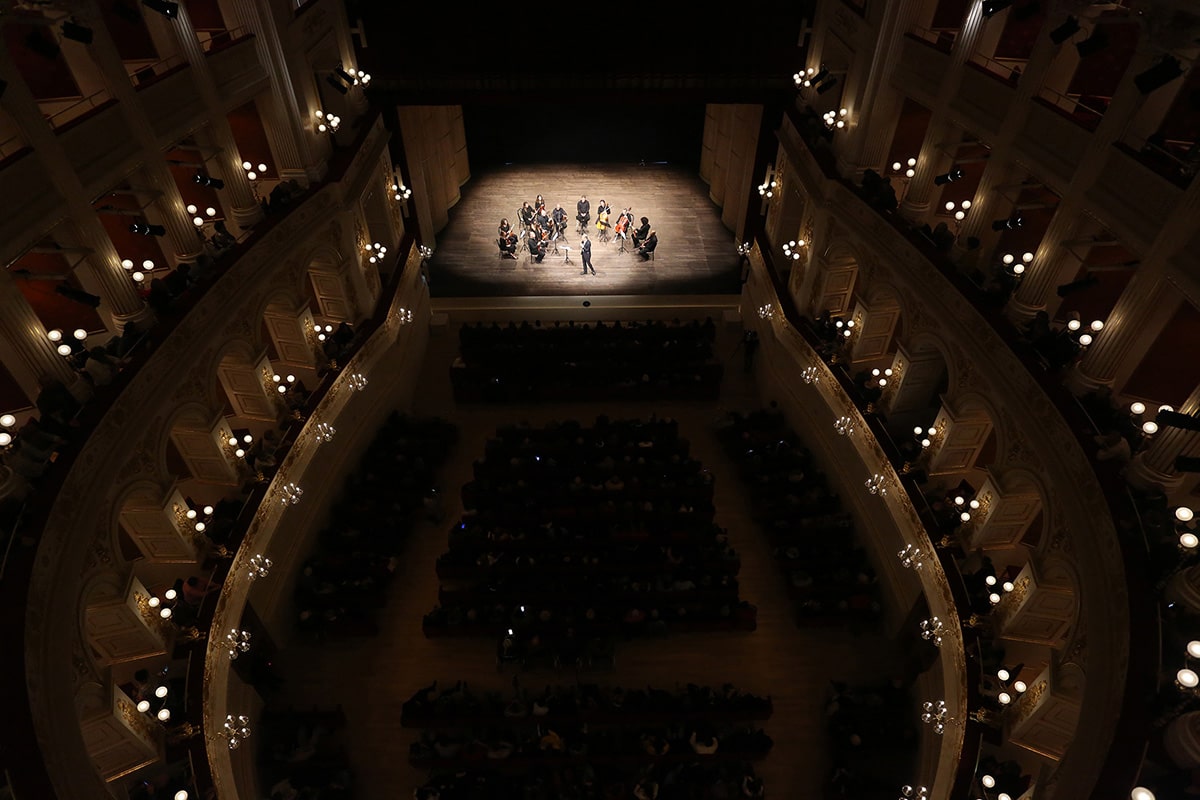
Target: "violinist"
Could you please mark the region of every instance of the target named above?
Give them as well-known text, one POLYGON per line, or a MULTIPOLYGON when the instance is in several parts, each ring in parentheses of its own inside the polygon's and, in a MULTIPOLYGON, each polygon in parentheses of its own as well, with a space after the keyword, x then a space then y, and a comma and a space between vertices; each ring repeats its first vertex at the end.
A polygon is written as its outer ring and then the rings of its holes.
POLYGON ((515 231, 511 227, 507 219, 503 217, 498 228, 498 244, 502 257, 514 259, 518 243, 518 237, 515 231))
POLYGON ((534 205, 534 209, 536 213, 541 214, 545 213, 545 203, 542 195, 538 194, 535 201, 534 205))
POLYGON ((550 224, 550 218, 544 205, 538 205, 535 210, 535 225, 540 228, 548 228, 550 224))
POLYGON ((524 201, 521 208, 518 213, 520 223, 525 230, 532 226, 534 219, 534 210, 527 201, 524 201))
POLYGON ((648 236, 650 231, 650 224, 648 218, 644 216, 640 219, 641 225, 632 233, 632 241, 635 247, 640 247, 642 242, 644 242, 648 236))
POLYGON ((538 263, 542 263, 547 251, 547 245, 540 233, 536 231, 529 231, 528 236, 527 245, 531 254, 531 258, 538 263))

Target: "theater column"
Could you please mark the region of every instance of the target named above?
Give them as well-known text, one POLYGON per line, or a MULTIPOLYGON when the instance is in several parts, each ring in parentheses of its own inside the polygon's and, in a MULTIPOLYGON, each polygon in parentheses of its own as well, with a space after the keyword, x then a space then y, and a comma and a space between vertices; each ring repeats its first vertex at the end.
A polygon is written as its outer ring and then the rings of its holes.
POLYGON ((217 192, 227 206, 232 219, 241 229, 246 229, 262 218, 262 211, 241 165, 241 158, 226 115, 225 110, 205 53, 193 31, 186 4, 179 4, 178 18, 170 27, 175 31, 181 50, 191 65, 198 89, 208 114, 208 134, 218 154, 210 163, 219 164, 219 171, 209 172, 210 176, 222 180, 225 187, 217 192))
POLYGON ((1018 323, 1028 320, 1046 308, 1058 286, 1069 281, 1078 270, 1078 264, 1062 246, 1064 242, 1069 241, 1083 220, 1083 211, 1077 193, 1063 199, 1058 205, 1040 241, 1031 266, 1027 271, 1005 310, 1010 319, 1018 323))
MULTIPOLYGON (((903 216, 914 222, 922 220, 929 209, 934 189, 934 177, 948 166, 949 159, 943 149, 953 128, 948 110, 950 101, 957 93, 961 84, 964 65, 973 52, 983 23, 981 3, 971 2, 960 31, 953 44, 949 67, 941 82, 913 177, 910 181, 900 211, 903 216)), ((955 133, 952 141, 961 138, 961 133, 955 133)))
MULTIPOLYGON (((1200 448, 1200 431, 1189 430, 1160 423, 1158 430, 1148 444, 1137 453, 1129 467, 1126 476, 1129 483, 1140 489, 1160 488, 1165 491, 1176 488, 1184 478, 1174 468, 1176 458, 1181 455, 1194 455, 1200 448)), ((1197 387, 1177 412, 1187 415, 1200 414, 1200 387, 1197 387)))
MULTIPOLYGON (((91 198, 73 168, 58 138, 45 119, 25 81, 17 74, 11 58, 0 57, 0 80, 7 81, 8 86, 4 94, 4 106, 33 150, 32 156, 38 159, 53 186, 63 198, 78 236, 78 245, 93 250, 86 258, 102 301, 102 314, 107 314, 117 326, 125 321, 149 318, 151 313, 138 294, 127 274, 120 266, 120 260, 91 203, 91 198)), ((71 235, 61 224, 55 232, 55 238, 71 235)))
POLYGON ((55 352, 55 347, 44 334, 45 329, 19 288, 9 270, 0 270, 0 341, 4 354, 3 363, 31 401, 36 399, 40 391, 39 381, 45 377, 58 379, 70 388, 79 377, 64 358, 55 352))

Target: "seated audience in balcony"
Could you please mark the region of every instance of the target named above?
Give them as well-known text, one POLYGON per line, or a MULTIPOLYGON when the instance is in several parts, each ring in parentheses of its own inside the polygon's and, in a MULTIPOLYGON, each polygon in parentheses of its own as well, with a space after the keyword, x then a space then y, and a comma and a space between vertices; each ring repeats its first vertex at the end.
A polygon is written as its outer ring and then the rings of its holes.
POLYGON ((116 379, 119 369, 119 363, 108 354, 104 347, 96 346, 89 350, 84 365, 84 371, 95 386, 108 386, 116 379))

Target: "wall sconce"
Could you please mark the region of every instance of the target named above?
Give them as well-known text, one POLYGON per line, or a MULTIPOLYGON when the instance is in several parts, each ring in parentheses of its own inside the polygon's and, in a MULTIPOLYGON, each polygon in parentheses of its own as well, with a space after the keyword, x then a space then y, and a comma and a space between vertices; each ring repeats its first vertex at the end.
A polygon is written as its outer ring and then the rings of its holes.
POLYGON ((186 208, 189 215, 192 215, 192 222, 198 229, 211 220, 216 214, 216 209, 213 207, 207 207, 204 211, 204 216, 200 216, 199 209, 195 204, 189 204, 186 208))
POLYGON ((304 492, 297 484, 290 482, 281 486, 281 500, 284 505, 295 505, 299 503, 304 492))
POLYGON ((318 120, 317 129, 320 132, 335 132, 339 129, 341 121, 340 116, 332 114, 327 114, 323 111, 319 109, 315 111, 315 116, 318 120))
POLYGON ((240 630, 236 628, 232 628, 225 636, 225 642, 228 648, 228 654, 231 661, 236 661, 240 654, 247 652, 250 648, 250 641, 252 637, 249 632, 240 630))
POLYGON ((886 496, 887 492, 884 475, 876 473, 864 483, 869 493, 873 495, 886 496))
POLYGON ((427 245, 419 245, 418 252, 422 262, 427 261, 432 256, 434 249, 427 245))
POLYGON ((742 257, 745 257, 749 255, 752 249, 752 245, 748 242, 738 243, 736 248, 738 255, 742 257))
POLYGON ((1001 261, 1011 274, 1018 276, 1022 275, 1034 258, 1034 254, 1027 251, 1021 255, 1019 262, 1015 255, 1011 253, 1006 253, 1002 256, 1001 261))
POLYGON ((804 382, 809 385, 819 382, 819 370, 814 366, 809 366, 802 371, 801 376, 804 382))
POLYGON ((794 73, 792 78, 797 89, 808 88, 812 86, 812 78, 817 72, 816 68, 810 67, 801 72, 794 73))
POLYGON ((847 339, 853 335, 853 329, 856 324, 854 320, 848 320, 844 321, 839 319, 835 321, 835 329, 837 330, 837 334, 847 339))
POLYGON ((768 167, 767 171, 767 175, 763 183, 758 186, 758 192, 760 196, 769 199, 773 197, 775 189, 779 188, 779 183, 775 175, 773 167, 768 167))
POLYGON ((370 264, 375 264, 381 261, 386 253, 388 248, 380 243, 375 242, 365 248, 365 251, 368 255, 368 260, 370 264))
POLYGON ((919 548, 911 544, 908 544, 897 554, 903 567, 913 569, 918 571, 923 568, 925 555, 919 548))
POLYGON ((848 416, 841 416, 835 420, 834 425, 835 431, 840 435, 847 436, 854 434, 855 428, 852 418, 848 416))
MULTIPOLYGON (((248 180, 253 181, 265 176, 267 169, 266 163, 259 163, 255 171, 255 165, 248 161, 243 161, 242 166, 248 180)), ((336 130, 336 126, 333 128, 336 130)), ((340 125, 340 117, 339 122, 340 125)))
POLYGON ((885 368, 882 372, 879 368, 874 368, 871 373, 871 380, 867 383, 872 383, 881 388, 886 387, 894 371, 890 368, 885 368))
POLYGON ((922 639, 932 642, 936 647, 940 647, 942 643, 942 633, 944 629, 944 623, 936 616, 920 622, 920 630, 922 639))
POLYGON ((139 271, 136 270, 134 262, 130 259, 126 258, 120 262, 122 268, 129 272, 132 280, 137 283, 141 283, 145 281, 146 277, 156 269, 154 262, 150 259, 143 260, 139 271))
POLYGON ((15 426, 16 420, 15 416, 11 414, 4 414, 0 416, 0 448, 6 448, 12 443, 14 439, 12 434, 7 430, 15 426))
POLYGON ((320 342, 324 342, 329 334, 333 333, 333 326, 328 324, 323 326, 316 324, 313 329, 314 334, 316 335, 316 339, 320 342))
POLYGON ((910 785, 901 786, 901 794, 899 800, 927 800, 928 796, 928 791, 927 787, 923 786, 914 787, 910 785))
POLYGON ((281 395, 286 393, 296 381, 296 377, 291 373, 285 377, 278 374, 273 374, 272 381, 276 388, 276 392, 281 395))
POLYGON ((774 307, 770 304, 766 304, 759 307, 757 312, 760 319, 772 319, 774 315, 774 307))
POLYGON ((399 308, 397 315, 400 325, 410 324, 413 319, 413 312, 411 309, 399 308))
POLYGON ((325 422, 319 422, 314 429, 314 434, 318 441, 323 443, 327 443, 331 442, 337 430, 331 425, 325 422))
POLYGON ((826 127, 831 130, 837 130, 846 128, 848 112, 848 108, 841 108, 837 110, 830 110, 824 113, 823 117, 826 127))
POLYGON ((218 730, 218 735, 225 739, 230 750, 236 750, 244 740, 250 737, 249 717, 242 715, 236 716, 228 715, 222 729, 218 730))
POLYGON ((250 580, 267 577, 273 564, 271 560, 260 554, 256 554, 249 560, 248 575, 250 580))
POLYGON ((958 224, 964 221, 967 212, 971 208, 972 202, 969 200, 963 200, 960 205, 950 201, 945 203, 944 207, 947 213, 951 214, 954 219, 958 224))
POLYGON ((412 197, 412 190, 405 185, 399 178, 393 180, 392 188, 394 200, 399 201, 406 201, 412 197))
POLYGON ((785 257, 794 260, 799 260, 801 257, 800 249, 806 247, 807 243, 803 238, 798 240, 792 240, 787 242, 782 245, 782 249, 785 257))
POLYGON ((352 391, 364 391, 368 383, 366 376, 361 373, 354 373, 348 377, 348 384, 352 391))
POLYGON ((891 166, 893 171, 898 174, 902 174, 904 178, 910 179, 914 177, 917 160, 915 157, 909 157, 903 165, 900 161, 893 162, 891 166))
POLYGON ((923 723, 932 725, 934 733, 938 735, 943 735, 947 723, 953 721, 950 716, 944 700, 923 702, 921 720, 923 723))

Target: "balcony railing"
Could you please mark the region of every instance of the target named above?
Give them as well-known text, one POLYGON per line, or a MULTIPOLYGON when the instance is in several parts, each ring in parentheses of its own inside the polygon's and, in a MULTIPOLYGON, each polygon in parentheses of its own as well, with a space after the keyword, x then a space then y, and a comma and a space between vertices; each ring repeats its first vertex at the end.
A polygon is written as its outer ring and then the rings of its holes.
POLYGON ((944 53, 950 53, 956 38, 956 32, 948 30, 932 30, 919 26, 915 26, 908 31, 907 36, 930 46, 944 53))
POLYGON ((1104 110, 1094 107, 1103 104, 1107 109, 1107 101, 1103 98, 1089 98, 1079 95, 1068 95, 1049 87, 1042 87, 1035 99, 1047 106, 1057 111, 1063 116, 1090 131, 1094 131, 1098 126, 1104 115, 1104 110))
POLYGON ((14 134, 14 135, 0 143, 0 162, 1 162, 29 148, 21 134, 14 134))
POLYGON ((115 101, 108 89, 102 89, 86 97, 61 101, 39 101, 46 119, 52 129, 59 130, 75 120, 115 101), (47 114, 47 107, 55 108, 47 114))
POLYGON ((206 53, 219 51, 253 35, 249 28, 241 26, 230 30, 224 29, 196 29, 195 33, 202 48, 206 53))
POLYGON ((127 63, 127 67, 130 71, 130 78, 134 85, 139 89, 149 85, 176 71, 189 65, 182 55, 175 54, 149 64, 135 66, 134 64, 127 63))
MULTIPOLYGON (((158 319, 147 335, 152 344, 136 353, 110 386, 98 387, 92 399, 77 414, 77 435, 59 448, 55 459, 38 480, 27 500, 20 529, 16 531, 0 585, 0 627, 18 642, 25 638, 26 611, 38 541, 60 491, 89 436, 137 374, 205 293, 254 245, 326 186, 342 181, 357 152, 363 146, 374 127, 370 119, 364 119, 354 143, 335 152, 324 181, 309 187, 279 214, 271 215, 254 227, 248 237, 215 260, 211 281, 190 290, 186 300, 158 319)), ((52 797, 56 794, 39 747, 29 703, 25 699, 10 710, 0 734, 0 766, 16 776, 17 797, 52 797)), ((10 675, 25 675, 25 647, 10 647, 0 650, 0 671, 10 675)), ((389 276, 389 287, 397 277, 389 276)))
POLYGON ((1157 143, 1142 139, 1128 132, 1115 146, 1120 149, 1157 174, 1165 178, 1181 188, 1187 188, 1200 168, 1200 145, 1195 142, 1168 140, 1157 143))
POLYGON ((973 53, 968 63, 972 66, 1008 84, 1015 86, 1019 80, 1023 65, 1028 62, 1021 60, 1000 60, 978 53, 973 53))
MULTIPOLYGON (((1129 611, 1129 659, 1117 728, 1106 757, 1102 759, 1093 798, 1124 800, 1138 777, 1151 724, 1151 705, 1145 701, 1157 693, 1160 652, 1160 622, 1147 539, 1138 524, 1139 515, 1120 466, 1113 461, 1097 460, 1093 425, 1059 375, 1047 371, 1033 347, 1025 342, 1003 311, 1003 303, 971 282, 947 256, 897 215, 873 209, 900 233, 958 291, 1010 349, 1063 418, 1089 460, 1108 505, 1107 511, 1117 531, 1131 530, 1133 534, 1117 537, 1125 570, 1129 611)), ((859 188, 822 163, 825 177, 861 197, 859 188)), ((801 112, 793 108, 787 111, 797 131, 805 130, 801 112)))

